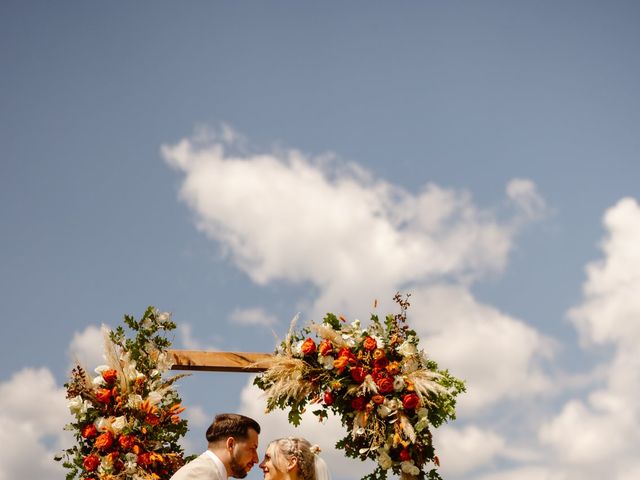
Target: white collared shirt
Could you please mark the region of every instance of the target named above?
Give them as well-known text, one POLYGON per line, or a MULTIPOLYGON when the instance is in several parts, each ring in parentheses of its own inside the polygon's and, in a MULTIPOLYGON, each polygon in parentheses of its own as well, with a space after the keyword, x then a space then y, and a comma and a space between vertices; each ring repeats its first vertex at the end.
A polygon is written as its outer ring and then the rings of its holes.
POLYGON ((204 453, 208 455, 213 461, 217 468, 220 474, 220 478, 226 478, 228 477, 226 469, 223 463, 216 454, 211 451, 212 450, 206 450, 204 453))

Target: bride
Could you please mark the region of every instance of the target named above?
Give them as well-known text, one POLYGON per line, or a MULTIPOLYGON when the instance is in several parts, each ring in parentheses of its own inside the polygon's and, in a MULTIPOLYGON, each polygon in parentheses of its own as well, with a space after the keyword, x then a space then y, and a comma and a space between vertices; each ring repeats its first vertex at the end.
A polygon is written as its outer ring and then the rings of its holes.
POLYGON ((264 471, 264 480, 330 480, 329 472, 325 461, 319 457, 320 448, 316 445, 311 445, 307 440, 302 438, 289 437, 275 440, 269 444, 263 460, 259 466, 264 471))

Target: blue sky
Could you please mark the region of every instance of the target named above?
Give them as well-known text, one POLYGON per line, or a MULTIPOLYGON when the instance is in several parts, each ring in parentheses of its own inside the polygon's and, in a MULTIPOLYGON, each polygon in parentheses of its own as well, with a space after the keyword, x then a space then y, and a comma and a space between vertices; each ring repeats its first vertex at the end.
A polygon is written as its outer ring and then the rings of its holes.
MULTIPOLYGON (((631 294, 640 284, 638 181, 640 170, 640 61, 638 56, 640 8, 633 2, 322 2, 163 2, 111 3, 9 1, 0 6, 0 144, 0 272, 2 335, 0 382, 1 430, 26 432, 13 450, 0 455, 0 476, 59 478, 62 473, 46 457, 66 441, 58 428, 67 421, 61 390, 71 363, 71 353, 96 352, 96 329, 103 323, 116 326, 124 313, 140 315, 149 304, 171 312, 179 326, 174 346, 270 352, 295 313, 310 321, 328 310, 366 319, 375 297, 387 308, 397 288, 414 293, 413 321, 428 352, 470 383, 458 421, 442 431, 443 474, 449 479, 638 478, 640 465, 634 456, 640 437, 625 427, 637 423, 638 366, 632 346, 640 337, 640 303, 631 294), (18 449, 33 444, 45 460, 36 466, 18 449), (31 396, 36 387, 48 401, 45 408, 31 396), (35 434, 32 425, 47 426, 35 434)), ((187 446, 195 453, 205 447, 199 439, 211 416, 220 410, 262 411, 244 375, 196 374, 180 384, 193 420, 187 446)), ((282 418, 264 419, 266 440, 285 431, 282 418)), ((313 425, 302 433, 327 440, 338 427, 313 425)), ((337 478, 347 478, 349 469, 326 445, 337 478)))

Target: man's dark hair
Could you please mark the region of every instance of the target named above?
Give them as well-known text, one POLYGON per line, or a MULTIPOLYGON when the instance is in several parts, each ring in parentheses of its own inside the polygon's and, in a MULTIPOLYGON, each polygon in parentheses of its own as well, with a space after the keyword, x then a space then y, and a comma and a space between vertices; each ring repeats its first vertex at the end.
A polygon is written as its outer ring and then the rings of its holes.
POLYGON ((225 413, 216 416, 213 422, 206 431, 206 438, 209 443, 213 443, 221 439, 225 439, 229 437, 245 440, 248 438, 248 433, 249 429, 254 429, 259 435, 260 431, 260 426, 256 421, 248 417, 239 414, 225 413))

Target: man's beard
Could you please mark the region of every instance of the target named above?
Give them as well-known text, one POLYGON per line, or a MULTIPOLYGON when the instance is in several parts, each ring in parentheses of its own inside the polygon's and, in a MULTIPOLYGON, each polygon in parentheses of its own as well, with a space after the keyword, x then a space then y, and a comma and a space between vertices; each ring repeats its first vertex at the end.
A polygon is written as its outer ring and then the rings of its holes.
POLYGON ((230 464, 231 476, 236 478, 241 479, 246 477, 248 473, 247 465, 240 465, 233 454, 230 460, 230 464))

